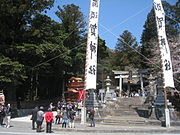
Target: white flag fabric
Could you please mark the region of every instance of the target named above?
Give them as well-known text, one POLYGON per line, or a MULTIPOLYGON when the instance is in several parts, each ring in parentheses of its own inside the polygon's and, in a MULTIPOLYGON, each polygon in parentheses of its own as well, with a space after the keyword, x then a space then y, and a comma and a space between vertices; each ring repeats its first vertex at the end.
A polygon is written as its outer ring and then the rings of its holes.
POLYGON ((156 21, 157 27, 158 37, 161 54, 162 64, 163 71, 164 83, 164 87, 173 87, 174 89, 174 83, 173 76, 172 65, 170 51, 166 35, 165 26, 165 15, 164 10, 162 5, 161 0, 154 0, 154 8, 156 21))
POLYGON ((91 0, 90 3, 89 21, 88 28, 88 35, 87 44, 86 57, 85 74, 85 89, 96 89, 96 81, 97 77, 96 73, 97 69, 97 58, 98 40, 98 24, 99 12, 100 0, 91 0))

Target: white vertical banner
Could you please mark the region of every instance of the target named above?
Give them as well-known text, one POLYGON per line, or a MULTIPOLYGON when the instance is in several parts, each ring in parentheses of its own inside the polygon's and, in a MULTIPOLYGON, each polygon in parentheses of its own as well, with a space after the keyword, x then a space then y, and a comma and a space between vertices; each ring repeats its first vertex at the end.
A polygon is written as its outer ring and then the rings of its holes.
POLYGON ((97 75, 96 76, 97 68, 97 58, 98 40, 98 24, 99 12, 100 0, 90 0, 90 9, 89 16, 88 33, 87 45, 86 56, 85 74, 85 89, 96 89, 96 85, 97 75))
POLYGON ((161 0, 154 0, 154 8, 156 21, 157 27, 158 37, 160 49, 161 54, 162 66, 163 70, 164 84, 165 84, 164 87, 174 87, 173 73, 172 69, 172 65, 170 51, 166 35, 165 26, 165 13, 162 5, 161 0))

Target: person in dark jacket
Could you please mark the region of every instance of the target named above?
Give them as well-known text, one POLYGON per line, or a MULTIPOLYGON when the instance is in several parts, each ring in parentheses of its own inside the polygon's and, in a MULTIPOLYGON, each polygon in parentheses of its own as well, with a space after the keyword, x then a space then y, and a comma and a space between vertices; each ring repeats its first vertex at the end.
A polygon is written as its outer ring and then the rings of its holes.
POLYGON ((75 128, 75 123, 74 125, 75 121, 76 112, 71 108, 69 111, 69 127, 71 128, 75 128))
MULTIPOLYGON (((35 107, 32 112, 31 114, 32 114, 31 118, 32 122, 32 130, 35 130, 35 126, 37 118, 37 113, 39 109, 37 108, 39 107, 35 107)), ((36 125, 36 127, 37 127, 37 126, 36 125)))
POLYGON ((5 116, 4 105, 0 104, 0 126, 3 126, 3 121, 5 116))
POLYGON ((95 122, 94 117, 95 113, 94 109, 91 109, 89 113, 90 125, 91 127, 95 127, 95 122))

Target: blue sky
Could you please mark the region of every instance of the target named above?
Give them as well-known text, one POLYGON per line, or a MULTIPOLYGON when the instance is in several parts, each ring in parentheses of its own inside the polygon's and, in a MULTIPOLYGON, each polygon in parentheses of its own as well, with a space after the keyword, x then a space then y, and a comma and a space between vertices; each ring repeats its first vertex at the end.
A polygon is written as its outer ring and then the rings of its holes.
MULTIPOLYGON (((131 32, 134 37, 136 37, 137 41, 140 42, 141 35, 143 30, 143 26, 147 17, 147 15, 150 11, 152 8, 152 4, 153 0, 101 0, 100 8, 99 21, 99 33, 100 37, 106 41, 106 44, 109 48, 114 49, 117 42, 117 38, 122 34, 124 30, 127 30, 131 32)), ((55 14, 54 12, 57 11, 57 7, 58 5, 62 6, 63 5, 72 4, 72 3, 80 7, 80 11, 84 14, 86 20, 84 21, 88 22, 88 16, 89 12, 90 0, 55 0, 55 2, 54 7, 46 14, 49 16, 54 20, 59 22, 59 20, 55 14)), ((175 4, 178 0, 166 0, 167 2, 171 4, 175 4)))

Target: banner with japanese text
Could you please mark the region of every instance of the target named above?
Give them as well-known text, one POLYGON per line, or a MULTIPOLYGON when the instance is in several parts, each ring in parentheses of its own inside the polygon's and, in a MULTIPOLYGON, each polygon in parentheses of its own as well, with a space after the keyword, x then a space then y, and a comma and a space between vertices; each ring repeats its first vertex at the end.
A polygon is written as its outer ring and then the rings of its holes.
POLYGON ((96 82, 97 74, 96 76, 97 66, 97 58, 98 40, 98 22, 99 12, 100 0, 91 0, 90 3, 89 21, 88 28, 88 35, 87 44, 86 57, 85 74, 85 89, 96 89, 96 82))
POLYGON ((165 26, 165 13, 162 5, 161 0, 154 0, 154 8, 156 21, 157 27, 158 37, 160 49, 162 62, 163 73, 164 81, 164 85, 165 83, 164 87, 174 87, 173 73, 172 66, 170 51, 166 35, 165 26))

